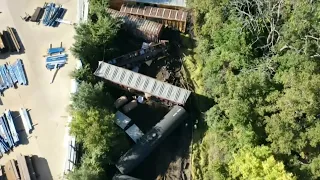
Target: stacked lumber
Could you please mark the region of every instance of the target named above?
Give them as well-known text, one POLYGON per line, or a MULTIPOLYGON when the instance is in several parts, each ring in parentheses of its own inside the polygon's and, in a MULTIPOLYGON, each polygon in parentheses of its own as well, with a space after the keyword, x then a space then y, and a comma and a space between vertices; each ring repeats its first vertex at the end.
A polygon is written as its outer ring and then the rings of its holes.
MULTIPOLYGON (((31 158, 30 156, 26 156, 19 154, 21 155, 17 155, 17 160, 12 159, 7 162, 4 167, 5 175, 7 180, 35 180, 37 179, 32 162, 31 158)), ((4 177, 2 176, 0 176, 0 177, 4 177)))
POLYGON ((7 179, 8 180, 16 180, 20 179, 20 175, 19 175, 15 161, 16 160, 11 160, 6 163, 4 168, 7 179))

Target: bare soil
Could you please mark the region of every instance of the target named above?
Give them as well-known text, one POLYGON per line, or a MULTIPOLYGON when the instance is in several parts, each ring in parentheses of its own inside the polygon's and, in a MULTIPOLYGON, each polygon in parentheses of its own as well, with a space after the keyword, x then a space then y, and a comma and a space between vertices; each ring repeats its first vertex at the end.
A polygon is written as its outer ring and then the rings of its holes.
MULTIPOLYGON (((161 180, 175 180, 179 179, 183 180, 187 180, 191 179, 190 161, 189 152, 191 143, 193 119, 191 115, 190 118, 181 123, 178 128, 171 133, 134 171, 129 175, 144 180, 154 179, 161 180)), ((180 84, 180 72, 182 63, 180 58, 179 33, 170 31, 167 31, 164 38, 170 40, 169 51, 169 56, 161 59, 156 60, 149 66, 143 64, 138 72, 157 79, 163 81, 182 87, 180 84)), ((157 123, 170 109, 162 103, 150 103, 140 106, 128 114, 141 129, 145 133, 157 123)))

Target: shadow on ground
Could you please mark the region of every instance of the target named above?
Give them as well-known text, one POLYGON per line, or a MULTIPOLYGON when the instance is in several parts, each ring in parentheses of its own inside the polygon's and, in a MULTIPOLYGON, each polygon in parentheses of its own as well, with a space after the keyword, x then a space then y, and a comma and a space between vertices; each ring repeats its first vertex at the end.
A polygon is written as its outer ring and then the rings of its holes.
MULTIPOLYGON (((169 180, 174 180, 178 179, 185 180, 191 179, 190 150, 195 126, 200 120, 203 114, 213 103, 212 99, 197 94, 193 94, 185 106, 185 108, 189 114, 189 118, 182 122, 164 141, 160 143, 148 157, 128 175, 144 180, 163 179, 169 180)), ((157 76, 163 67, 169 67, 166 71, 174 73, 174 79, 178 79, 181 77, 176 75, 181 69, 182 64, 181 55, 179 52, 181 42, 180 33, 176 32, 171 37, 171 33, 163 33, 170 35, 170 36, 164 36, 160 39, 168 39, 170 43, 170 46, 168 51, 170 55, 166 58, 160 59, 153 62, 152 66, 147 66, 143 64, 140 69, 139 73, 163 80, 157 76)), ((159 122, 168 111, 167 106, 156 103, 161 105, 154 105, 150 104, 138 105, 138 107, 127 114, 138 127, 145 133, 149 131, 157 122, 159 122)), ((176 83, 170 79, 165 81, 178 86, 182 86, 178 83, 176 83)), ((122 94, 129 94, 122 91, 122 94)), ((139 43, 138 46, 142 46, 139 43)))
MULTIPOLYGON (((5 59, 9 57, 10 55, 14 55, 23 54, 25 53, 25 49, 20 37, 15 28, 12 28, 13 33, 15 36, 20 47, 19 52, 10 52, 9 50, 10 45, 8 44, 12 44, 13 46, 13 41, 10 39, 5 40, 4 38, 1 38, 5 45, 6 49, 5 51, 9 51, 7 52, 2 52, 0 55, 0 59, 5 59), (9 41, 11 42, 8 42, 9 41)), ((6 31, 3 31, 4 34, 10 34, 6 31)), ((7 35, 8 37, 10 36, 8 35, 7 35)))
POLYGON ((12 30, 19 44, 20 48, 20 50, 18 54, 24 54, 25 53, 25 49, 20 37, 15 28, 12 28, 12 30))
POLYGON ((146 159, 129 174, 134 177, 139 178, 143 180, 156 179, 173 179, 171 180, 180 179, 188 179, 184 177, 189 175, 184 174, 184 170, 189 164, 189 146, 191 142, 191 132, 190 134, 191 126, 185 126, 191 119, 190 118, 185 121, 181 123, 177 129, 176 129, 161 143, 155 149, 146 159))
POLYGON ((44 158, 36 156, 38 155, 34 155, 30 158, 32 159, 33 166, 38 178, 36 179, 41 180, 53 180, 53 178, 50 170, 48 164, 47 160, 44 158))
POLYGON ((128 113, 127 114, 138 127, 145 133, 151 129, 155 124, 159 122, 168 111, 168 109, 167 107, 162 105, 159 103, 149 103, 147 104, 140 104, 134 109, 128 113))
POLYGON ((24 128, 23 122, 21 118, 20 113, 17 111, 13 111, 11 112, 12 114, 13 120, 17 133, 18 131, 19 136, 19 140, 20 144, 27 145, 25 144, 29 144, 28 136, 24 128))

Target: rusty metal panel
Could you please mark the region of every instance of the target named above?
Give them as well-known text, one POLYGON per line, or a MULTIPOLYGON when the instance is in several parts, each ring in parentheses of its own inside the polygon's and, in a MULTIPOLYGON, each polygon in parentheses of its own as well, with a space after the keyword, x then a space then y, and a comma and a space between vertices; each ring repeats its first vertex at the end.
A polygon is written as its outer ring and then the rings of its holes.
POLYGON ((122 18, 124 21, 127 30, 132 32, 134 35, 142 38, 148 41, 158 41, 163 26, 162 24, 151 21, 141 18, 135 16, 131 16, 125 13, 108 8, 106 10, 112 17, 117 18, 122 18))
POLYGON ((178 7, 186 8, 187 7, 186 4, 186 0, 161 0, 163 1, 155 0, 123 0, 126 2, 132 2, 141 3, 154 4, 167 6, 178 7))
POLYGON ((145 6, 130 4, 123 4, 121 7, 120 12, 126 13, 128 14, 142 16, 152 18, 164 19, 174 21, 181 21, 186 22, 187 20, 187 12, 182 10, 176 10, 164 8, 155 7, 149 6, 145 6))
MULTIPOLYGON (((136 5, 130 4, 123 4, 121 7, 120 12, 124 13, 141 17, 141 16, 149 19, 154 21, 157 20, 161 22, 165 25, 181 31, 184 32, 186 28, 187 16, 187 12, 182 10, 177 10, 162 8, 147 6, 136 5)), ((161 28, 158 32, 159 35, 161 32, 161 28)))

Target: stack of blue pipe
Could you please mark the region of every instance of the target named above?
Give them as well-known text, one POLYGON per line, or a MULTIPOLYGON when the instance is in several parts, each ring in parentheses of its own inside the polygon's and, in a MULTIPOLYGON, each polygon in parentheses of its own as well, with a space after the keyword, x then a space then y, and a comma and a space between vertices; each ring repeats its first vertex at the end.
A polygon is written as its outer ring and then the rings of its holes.
POLYGON ((8 71, 7 70, 6 66, 4 65, 2 66, 0 66, 0 75, 4 84, 7 88, 15 86, 14 85, 14 84, 10 75, 8 71))
POLYGON ((18 59, 14 65, 13 66, 13 71, 15 75, 16 79, 17 77, 17 82, 21 85, 27 85, 27 81, 25 72, 23 63, 21 59, 18 59))
POLYGON ((19 141, 19 137, 15 127, 11 113, 11 111, 10 110, 6 110, 5 113, 5 117, 8 123, 8 124, 11 134, 14 144, 17 145, 19 141))
POLYGON ((46 57, 46 68, 50 70, 57 68, 61 68, 62 67, 66 64, 67 58, 68 57, 67 54, 60 54, 54 55, 52 54, 60 53, 64 52, 64 48, 49 48, 48 50, 48 54, 50 54, 50 56, 46 57))
POLYGON ((58 19, 62 19, 64 14, 66 11, 65 9, 60 6, 62 5, 57 5, 54 3, 50 3, 45 6, 45 10, 44 17, 42 21, 45 26, 56 27, 59 25, 59 22, 55 21, 58 19))
POLYGON ((16 130, 10 110, 7 110, 6 113, 1 115, 0 118, 0 153, 3 154, 9 152, 13 147, 18 146, 19 142, 19 139, 18 134, 16 130))
POLYGON ((17 83, 21 85, 27 85, 27 81, 23 63, 21 59, 18 59, 14 64, 10 65, 11 64, 4 65, 0 65, 0 77, 2 81, 0 84, 0 91, 2 91, 8 88, 10 88, 14 87, 14 84, 17 83))
POLYGON ((60 53, 64 52, 65 49, 62 47, 57 47, 55 48, 49 48, 47 53, 50 55, 58 53, 60 53))

